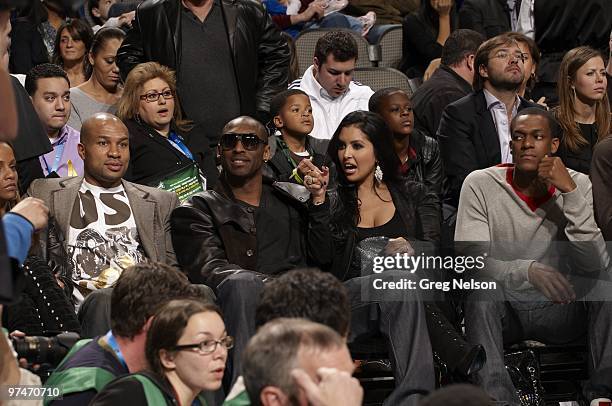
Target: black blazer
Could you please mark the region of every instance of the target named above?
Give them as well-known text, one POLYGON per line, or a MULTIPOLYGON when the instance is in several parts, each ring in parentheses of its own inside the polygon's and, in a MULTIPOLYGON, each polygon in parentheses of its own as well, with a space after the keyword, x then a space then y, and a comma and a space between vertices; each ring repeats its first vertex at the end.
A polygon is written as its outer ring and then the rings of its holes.
POLYGON ((9 69, 11 73, 18 74, 27 74, 30 69, 40 64, 50 62, 46 47, 42 37, 38 30, 38 25, 33 24, 26 17, 15 20, 12 26, 11 38, 12 38, 9 63, 9 69))
MULTIPOLYGON (((460 28, 471 29, 476 31, 484 35, 488 39, 506 32, 511 31, 510 12, 506 0, 465 0, 459 11, 460 28)), ((517 1, 515 7, 519 11, 521 2, 517 1)))
POLYGON ((427 136, 435 138, 444 108, 449 104, 456 101, 469 94, 473 91, 472 85, 465 80, 455 72, 452 68, 442 64, 433 74, 430 79, 424 82, 413 94, 412 99, 414 114, 415 128, 424 131, 427 136))
MULTIPOLYGON (((501 151, 497 131, 491 114, 487 108, 486 100, 483 91, 479 90, 470 94, 447 106, 444 110, 438 131, 438 139, 446 177, 444 188, 445 201, 457 208, 462 184, 467 175, 475 170, 487 168, 501 163, 501 151)), ((521 98, 518 110, 530 107, 542 107, 536 104, 521 98)))
MULTIPOLYGON (((148 184, 161 178, 184 166, 190 165, 190 160, 183 154, 171 145, 170 142, 149 126, 132 119, 125 122, 129 131, 130 153, 130 163, 124 179, 135 183, 148 184)), ((208 184, 207 188, 212 187, 216 182, 218 176, 214 162, 214 157, 211 150, 197 151, 190 149, 196 162, 206 177, 208 184)), ((199 131, 197 127, 186 133, 177 132, 185 139, 185 144, 189 145, 189 136, 198 136, 192 133, 199 131)))

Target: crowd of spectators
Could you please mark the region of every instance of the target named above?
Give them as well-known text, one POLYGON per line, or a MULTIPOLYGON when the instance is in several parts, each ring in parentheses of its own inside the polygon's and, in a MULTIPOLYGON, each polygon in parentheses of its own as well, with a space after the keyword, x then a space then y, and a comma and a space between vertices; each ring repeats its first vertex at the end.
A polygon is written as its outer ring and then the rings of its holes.
MULTIPOLYGON (((588 376, 575 400, 594 406, 612 402, 612 268, 606 242, 612 238, 612 6, 608 0, 374 0, 33 0, 0 0, 0 326, 0 385, 46 385, 45 405, 360 405, 369 394, 353 375, 371 365, 364 353, 373 353, 394 382, 382 405, 525 404, 525 390, 506 367, 509 346, 533 339, 542 345, 587 346, 588 376), (397 67, 416 87, 413 92, 395 87, 374 88, 352 79, 360 56, 355 36, 363 36, 373 45, 389 28, 403 27, 402 59, 397 67), (54 364, 19 353, 25 341, 72 331, 80 336, 54 364), (296 73, 294 38, 303 30, 325 28, 314 49, 310 67, 296 73), (474 259, 483 266, 469 272, 461 260, 474 259), (452 380, 472 385, 440 388, 452 380)), ((539 377, 532 374, 534 396, 540 396, 539 377)))

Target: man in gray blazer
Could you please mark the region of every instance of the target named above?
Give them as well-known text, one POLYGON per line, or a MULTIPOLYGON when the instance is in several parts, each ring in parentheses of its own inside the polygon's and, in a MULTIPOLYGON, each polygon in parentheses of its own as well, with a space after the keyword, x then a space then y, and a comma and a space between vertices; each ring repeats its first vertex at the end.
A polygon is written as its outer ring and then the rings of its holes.
MULTIPOLYGON (((88 302, 109 301, 99 298, 102 289, 111 287, 125 268, 134 264, 148 260, 161 262, 171 265, 177 264, 170 236, 170 214, 178 204, 178 197, 173 193, 128 182, 122 179, 129 165, 129 136, 127 128, 116 116, 100 112, 84 122, 78 152, 84 163, 84 177, 35 180, 31 185, 28 194, 44 201, 49 208, 51 221, 45 237, 40 242, 42 250, 47 258, 67 258, 68 269, 72 271, 72 279, 75 284, 74 295, 79 303, 89 294, 88 302), (98 294, 89 295, 92 291, 98 294)), ((97 315, 92 320, 87 314, 94 303, 85 303, 79 315, 86 336, 105 332, 107 319, 99 315, 100 309, 96 309, 97 315)))

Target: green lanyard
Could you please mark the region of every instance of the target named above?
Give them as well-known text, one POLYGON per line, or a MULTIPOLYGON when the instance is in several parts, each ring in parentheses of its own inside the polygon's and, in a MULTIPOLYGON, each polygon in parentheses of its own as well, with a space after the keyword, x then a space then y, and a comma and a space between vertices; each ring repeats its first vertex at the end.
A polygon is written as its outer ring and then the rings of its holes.
MULTIPOLYGON (((291 155, 290 151, 286 143, 282 138, 280 135, 278 138, 277 136, 277 145, 281 150, 286 158, 288 162, 292 167, 292 169, 296 169, 298 165, 295 161, 291 155)), ((308 140, 307 138, 306 141, 306 149, 309 154, 311 157, 314 155, 312 150, 309 145, 308 140)))

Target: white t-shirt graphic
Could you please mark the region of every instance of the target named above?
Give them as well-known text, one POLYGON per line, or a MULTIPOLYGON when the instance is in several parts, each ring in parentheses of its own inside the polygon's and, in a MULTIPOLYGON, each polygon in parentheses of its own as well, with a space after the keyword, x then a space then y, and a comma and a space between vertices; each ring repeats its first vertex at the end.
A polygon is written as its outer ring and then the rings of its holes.
POLYGON ((68 254, 74 264, 73 279, 76 284, 88 290, 94 290, 113 286, 120 274, 125 268, 145 260, 145 255, 140 243, 135 222, 128 198, 122 185, 108 189, 95 186, 88 183, 84 179, 71 213, 68 237, 68 254))

